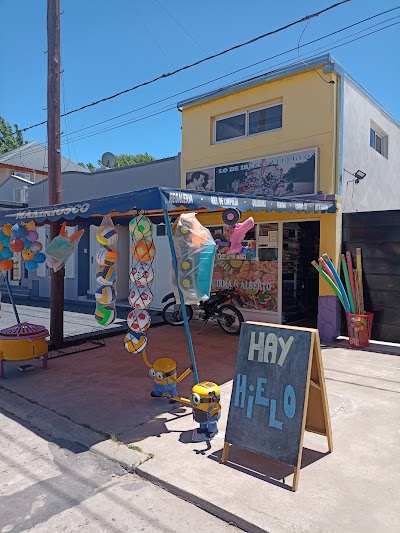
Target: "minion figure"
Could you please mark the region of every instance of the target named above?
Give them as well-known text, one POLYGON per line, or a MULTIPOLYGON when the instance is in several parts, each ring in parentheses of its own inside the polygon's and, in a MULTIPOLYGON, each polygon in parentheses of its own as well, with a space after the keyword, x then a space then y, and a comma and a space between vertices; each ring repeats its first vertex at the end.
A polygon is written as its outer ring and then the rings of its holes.
POLYGON ((174 396, 173 399, 182 403, 192 406, 194 420, 201 426, 195 431, 194 440, 201 440, 201 437, 204 435, 206 439, 212 439, 218 432, 217 423, 221 415, 220 392, 219 386, 212 382, 201 382, 193 386, 190 399, 174 396))
POLYGON ((177 388, 177 384, 189 375, 192 370, 191 368, 186 369, 178 378, 177 375, 177 368, 176 361, 171 358, 161 358, 157 360, 152 364, 148 361, 147 355, 145 350, 143 350, 142 354, 144 362, 149 368, 149 375, 153 378, 154 390, 150 392, 152 397, 162 398, 169 397, 172 404, 176 401, 172 396, 178 396, 177 388))

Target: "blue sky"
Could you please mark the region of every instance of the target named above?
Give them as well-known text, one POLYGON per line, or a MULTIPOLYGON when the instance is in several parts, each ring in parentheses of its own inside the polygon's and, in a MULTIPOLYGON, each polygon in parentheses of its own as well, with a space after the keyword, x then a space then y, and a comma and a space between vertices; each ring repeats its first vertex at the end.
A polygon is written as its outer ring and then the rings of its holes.
MULTIPOLYGON (((335 0, 281 0, 277 2, 262 0, 204 0, 197 2, 182 0, 119 0, 112 3, 104 0, 61 0, 62 63, 63 71, 61 110, 75 108, 137 84, 274 29, 333 4, 335 0), (163 7, 177 20, 167 14, 163 7)), ((73 132, 165 98, 297 46, 301 33, 306 26, 302 24, 174 76, 70 116, 67 121, 62 119, 63 142, 62 153, 73 160, 96 163, 104 152, 123 153, 147 152, 158 158, 174 155, 181 149, 181 117, 176 108, 97 135, 93 133, 127 120, 135 120, 173 106, 178 101, 253 75, 270 70, 296 60, 297 50, 257 66, 99 126, 79 132, 73 132)), ((0 0, 0 14, 3 40, 0 91, 0 113, 11 123, 16 122, 21 128, 46 119, 47 48, 45 0, 0 0)), ((350 44, 335 49, 338 40, 347 37, 373 24, 396 17, 382 26, 400 21, 400 9, 391 13, 302 49, 302 53, 318 55, 329 52, 400 122, 398 51, 400 46, 400 24, 350 44)), ((353 0, 348 3, 310 21, 301 39, 302 44, 380 12, 400 5, 399 1, 353 0)), ((46 129, 44 125, 25 133, 27 140, 46 141, 46 129)))

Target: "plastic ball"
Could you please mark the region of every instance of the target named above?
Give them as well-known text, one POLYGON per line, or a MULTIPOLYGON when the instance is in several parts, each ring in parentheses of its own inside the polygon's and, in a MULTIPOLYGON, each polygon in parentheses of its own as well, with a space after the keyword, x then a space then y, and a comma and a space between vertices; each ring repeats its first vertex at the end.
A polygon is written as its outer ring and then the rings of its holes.
POLYGON ((3 243, 4 248, 8 248, 9 246, 9 245, 11 238, 10 236, 4 236, 2 240, 2 245, 3 243))
POLYGON ((140 353, 146 348, 147 344, 147 338, 145 334, 139 333, 135 333, 132 331, 128 332, 124 339, 125 348, 128 352, 133 353, 140 353))
POLYGON ((135 332, 142 332, 146 331, 149 327, 151 322, 151 318, 148 312, 144 310, 138 310, 134 309, 128 314, 127 321, 128 327, 135 332))
POLYGON ((14 238, 19 239, 24 239, 26 235, 27 231, 25 227, 17 223, 12 226, 12 228, 11 233, 14 238))
POLYGON ((22 252, 22 258, 26 261, 30 261, 34 259, 35 254, 36 253, 29 249, 24 249, 22 252))
POLYGON ((116 301, 116 294, 114 288, 111 286, 101 286, 96 289, 95 295, 96 301, 100 304, 105 305, 109 305, 116 301))
POLYGON ((29 221, 29 222, 25 224, 25 227, 27 231, 31 231, 35 229, 35 222, 33 220, 29 221))
POLYGON ((11 237, 12 233, 12 225, 10 224, 5 224, 3 228, 3 232, 6 237, 11 237))
POLYGON ((150 239, 152 236, 152 223, 147 217, 143 216, 138 216, 131 220, 129 226, 129 230, 131 234, 136 240, 145 239, 150 239))
POLYGON ((37 262, 33 260, 30 260, 25 262, 25 268, 29 271, 34 271, 38 266, 37 262))
POLYGON ((151 304, 153 300, 153 295, 148 288, 140 289, 142 288, 135 287, 130 291, 128 300, 131 307, 138 309, 144 309, 148 308, 151 304))
POLYGON ((10 250, 14 252, 14 253, 18 253, 22 251, 24 248, 24 241, 20 239, 16 239, 14 238, 10 240, 9 246, 10 250))
POLYGON ((150 285, 154 278, 154 273, 152 267, 150 263, 142 263, 142 264, 135 266, 131 271, 130 275, 130 279, 134 285, 140 288, 144 288, 150 285))
POLYGON ((4 272, 6 272, 12 269, 13 265, 13 261, 12 261, 9 259, 2 259, 0 262, 0 270, 4 272))
POLYGON ((11 259, 13 256, 13 252, 8 248, 4 248, 1 253, 3 259, 11 259))
POLYGON ((96 276, 96 280, 99 285, 111 286, 115 283, 117 278, 117 274, 115 268, 111 266, 106 266, 108 267, 104 267, 97 271, 96 276))
POLYGON ((112 246, 116 244, 118 240, 118 234, 114 226, 102 226, 97 230, 96 235, 97 240, 100 244, 105 245, 112 246))
POLYGON ((117 252, 113 251, 108 248, 100 248, 97 253, 96 256, 96 260, 99 266, 110 266, 114 265, 117 260, 117 252))
POLYGON ((32 243, 29 240, 25 238, 24 241, 24 249, 26 250, 31 249, 31 247, 32 243))
POLYGON ((97 305, 95 313, 95 318, 100 325, 105 326, 106 326, 114 322, 116 315, 114 307, 110 307, 101 305, 97 305))
POLYGON ((40 264, 45 262, 46 261, 46 257, 44 253, 42 253, 38 252, 40 253, 35 253, 34 258, 33 258, 36 263, 40 264))
POLYGON ((132 253, 136 261, 141 262, 148 262, 153 260, 155 255, 155 246, 151 240, 147 240, 141 239, 135 243, 132 247, 132 253))
POLYGON ((0 240, 0 252, 3 250, 4 246, 0 240))
POLYGON ((2 228, 0 228, 0 241, 2 241, 5 236, 2 228))
POLYGON ((37 241, 38 237, 38 235, 37 231, 33 230, 27 232, 26 237, 30 242, 34 242, 37 241))
MULTIPOLYGON (((36 242, 30 243, 30 248, 35 252, 39 252, 41 251, 43 246, 42 245, 39 241, 34 241, 36 242)), ((30 242, 29 240, 28 242, 30 242)))

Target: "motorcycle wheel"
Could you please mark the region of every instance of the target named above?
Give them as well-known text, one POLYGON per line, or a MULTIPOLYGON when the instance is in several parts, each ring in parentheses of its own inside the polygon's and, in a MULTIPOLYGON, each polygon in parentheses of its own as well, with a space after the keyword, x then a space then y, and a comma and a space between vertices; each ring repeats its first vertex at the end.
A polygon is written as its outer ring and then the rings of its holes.
MULTIPOLYGON (((162 313, 162 317, 165 322, 171 325, 176 326, 182 325, 184 323, 182 314, 181 305, 177 304, 174 302, 170 302, 163 308, 162 313)), ((185 305, 188 318, 189 322, 192 318, 193 314, 193 310, 191 306, 185 305)))
POLYGON ((240 333, 241 325, 244 321, 244 318, 242 314, 236 307, 232 305, 227 304, 219 307, 218 309, 222 316, 217 319, 217 321, 222 330, 229 334, 233 335, 237 335, 240 333))

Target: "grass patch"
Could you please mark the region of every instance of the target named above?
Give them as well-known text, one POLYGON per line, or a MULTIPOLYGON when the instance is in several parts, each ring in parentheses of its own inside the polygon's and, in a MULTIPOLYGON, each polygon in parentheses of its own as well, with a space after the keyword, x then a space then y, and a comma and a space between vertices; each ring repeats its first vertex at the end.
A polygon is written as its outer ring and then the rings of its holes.
POLYGON ((118 437, 118 436, 113 433, 108 433, 109 438, 114 442, 120 445, 121 444, 123 444, 121 440, 118 437))
POLYGON ((142 449, 138 446, 136 446, 132 444, 128 445, 129 446, 127 447, 131 450, 139 452, 142 452, 142 449))

